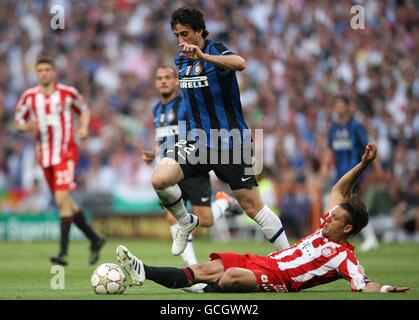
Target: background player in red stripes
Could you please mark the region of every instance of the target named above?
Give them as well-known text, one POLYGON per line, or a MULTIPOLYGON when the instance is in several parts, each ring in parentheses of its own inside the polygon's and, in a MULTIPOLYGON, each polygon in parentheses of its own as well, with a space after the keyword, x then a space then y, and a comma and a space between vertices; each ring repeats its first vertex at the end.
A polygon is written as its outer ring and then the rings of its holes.
POLYGON ((210 257, 211 261, 205 264, 199 264, 182 269, 167 267, 155 267, 146 265, 136 257, 124 246, 117 246, 117 257, 136 285, 142 285, 146 278, 169 288, 180 288, 190 286, 197 282, 210 284, 202 292, 254 292, 258 291, 295 292, 343 278, 350 282, 352 291, 375 292, 405 292, 410 288, 385 285, 381 285, 368 279, 354 254, 354 247, 347 241, 350 236, 358 233, 368 222, 368 212, 357 194, 350 193, 352 188, 360 175, 377 156, 376 145, 368 144, 360 162, 340 179, 332 189, 327 212, 321 219, 321 224, 317 230, 287 249, 274 252, 266 256, 257 256, 250 254, 243 255, 232 253, 212 253, 210 257))
POLYGON ((82 97, 75 88, 56 83, 56 72, 53 60, 47 57, 40 57, 36 63, 36 73, 39 83, 36 87, 30 88, 23 93, 18 102, 15 114, 15 121, 17 129, 22 132, 33 132, 35 136, 35 145, 37 161, 42 168, 45 177, 59 210, 61 219, 60 228, 60 250, 58 255, 50 258, 52 263, 63 265, 68 265, 67 255, 70 229, 73 221, 91 242, 90 251, 90 264, 96 263, 99 258, 99 252, 105 240, 98 236, 86 220, 80 207, 75 203, 70 194, 76 187, 74 180, 75 169, 78 159, 78 149, 75 139, 75 131, 79 139, 87 139, 90 116, 90 111, 82 97), (80 116, 78 129, 75 128, 74 119, 74 113, 80 116))

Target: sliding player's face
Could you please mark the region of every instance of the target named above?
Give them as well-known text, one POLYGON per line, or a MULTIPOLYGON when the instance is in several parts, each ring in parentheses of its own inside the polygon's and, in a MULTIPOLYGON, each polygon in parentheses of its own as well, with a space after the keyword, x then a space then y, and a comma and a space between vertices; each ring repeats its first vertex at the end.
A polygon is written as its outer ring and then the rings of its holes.
POLYGON ((173 94, 176 90, 178 86, 178 80, 174 71, 170 68, 159 68, 156 73, 155 80, 155 87, 161 96, 166 97, 168 97, 173 94))
POLYGON ((41 63, 36 66, 36 74, 39 81, 42 85, 47 86, 51 84, 51 83, 55 81, 56 71, 55 73, 55 68, 51 65, 47 63, 41 63))
POLYGON ((190 26, 180 24, 176 24, 173 29, 174 35, 178 38, 179 44, 185 43, 190 44, 197 45, 201 44, 202 40, 202 30, 198 31, 194 31, 190 26))
POLYGON ((339 206, 332 210, 323 227, 323 235, 331 239, 335 240, 339 240, 347 237, 347 235, 352 229, 352 225, 348 224, 348 220, 349 214, 342 208, 339 206))

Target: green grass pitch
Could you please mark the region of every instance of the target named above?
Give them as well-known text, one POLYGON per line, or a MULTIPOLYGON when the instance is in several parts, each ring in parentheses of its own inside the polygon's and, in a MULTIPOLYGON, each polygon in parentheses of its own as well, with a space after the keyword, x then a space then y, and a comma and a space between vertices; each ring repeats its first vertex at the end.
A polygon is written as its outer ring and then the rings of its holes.
MULTIPOLYGON (((19 299, 59 299, 65 300, 79 299, 86 300, 97 299, 178 300, 221 300, 225 299, 234 300, 309 300, 313 299, 318 300, 374 300, 378 299, 401 300, 419 300, 419 244, 384 244, 377 250, 367 253, 358 253, 357 256, 370 278, 382 284, 391 284, 410 287, 412 291, 402 294, 379 294, 351 293, 348 284, 344 279, 297 293, 292 293, 198 294, 187 293, 177 289, 168 289, 148 281, 141 287, 128 287, 125 293, 121 295, 96 295, 90 288, 90 277, 95 266, 88 265, 88 243, 84 241, 70 243, 69 266, 65 268, 65 290, 51 290, 50 282, 52 277, 49 259, 58 249, 58 243, 52 242, 19 243, 15 242, 0 242, 0 299, 14 300, 19 299)), ((161 266, 182 266, 181 258, 172 256, 170 252, 171 243, 167 241, 147 240, 124 240, 109 240, 103 250, 99 264, 107 262, 116 262, 115 249, 118 244, 124 244, 135 254, 147 264, 161 266)), ((239 253, 251 253, 263 255, 273 251, 272 247, 267 243, 238 242, 224 243, 201 240, 193 242, 200 262, 208 261, 208 253, 215 252, 231 251, 239 253)), ((355 245, 359 245, 359 241, 355 241, 355 245)))

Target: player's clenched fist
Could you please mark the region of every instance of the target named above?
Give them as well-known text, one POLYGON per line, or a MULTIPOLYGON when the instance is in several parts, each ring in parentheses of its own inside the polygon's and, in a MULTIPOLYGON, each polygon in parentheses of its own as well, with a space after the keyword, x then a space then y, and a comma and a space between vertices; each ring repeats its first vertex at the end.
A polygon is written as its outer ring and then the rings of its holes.
POLYGON ((200 49, 198 46, 192 44, 182 43, 178 45, 180 46, 183 52, 180 53, 180 56, 184 58, 194 59, 194 60, 203 58, 204 54, 200 49))

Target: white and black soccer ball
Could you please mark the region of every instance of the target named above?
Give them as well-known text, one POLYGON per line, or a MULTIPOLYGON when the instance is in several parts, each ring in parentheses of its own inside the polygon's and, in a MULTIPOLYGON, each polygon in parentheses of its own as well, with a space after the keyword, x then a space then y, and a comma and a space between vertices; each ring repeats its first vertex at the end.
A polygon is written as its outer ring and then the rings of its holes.
POLYGON ((104 263, 106 264, 99 265, 94 271, 91 277, 91 283, 93 291, 97 294, 122 294, 126 290, 127 284, 127 280, 125 275, 123 271, 117 264, 111 263, 104 263))

